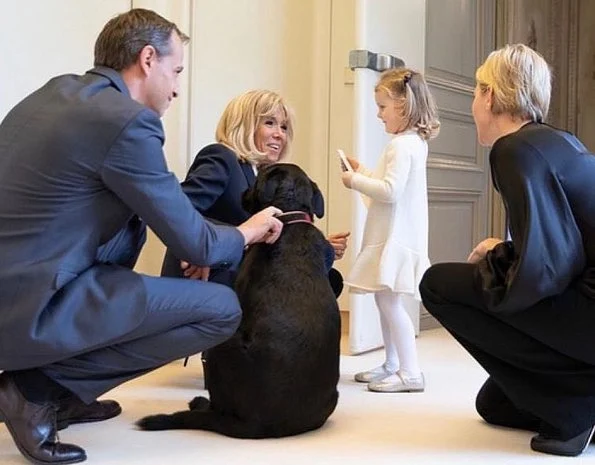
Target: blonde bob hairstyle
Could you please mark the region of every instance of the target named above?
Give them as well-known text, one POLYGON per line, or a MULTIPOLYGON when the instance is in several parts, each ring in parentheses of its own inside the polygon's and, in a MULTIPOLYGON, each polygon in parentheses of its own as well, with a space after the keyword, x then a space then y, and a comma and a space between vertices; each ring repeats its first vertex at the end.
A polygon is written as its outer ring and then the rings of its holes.
POLYGON ((254 90, 243 93, 231 100, 226 107, 219 121, 216 131, 216 141, 228 147, 235 152, 239 159, 246 161, 257 166, 268 162, 266 153, 258 150, 255 143, 255 136, 259 126, 264 119, 273 117, 279 109, 284 116, 286 125, 286 144, 279 157, 279 161, 286 160, 289 156, 294 130, 293 112, 280 95, 275 92, 267 90, 254 90))
POLYGON ((551 90, 551 74, 549 65, 541 55, 529 47, 523 44, 512 44, 491 52, 486 60, 476 71, 476 80, 481 92, 492 90, 493 94, 491 110, 493 114, 510 114, 514 119, 529 120, 536 122, 542 122, 546 119, 550 104, 551 90))
POLYGON ((412 129, 416 130, 422 139, 427 140, 437 137, 440 127, 437 109, 434 99, 422 74, 406 67, 388 69, 382 73, 375 87, 375 92, 384 91, 391 99, 402 102, 402 117, 405 125, 401 131, 412 129))

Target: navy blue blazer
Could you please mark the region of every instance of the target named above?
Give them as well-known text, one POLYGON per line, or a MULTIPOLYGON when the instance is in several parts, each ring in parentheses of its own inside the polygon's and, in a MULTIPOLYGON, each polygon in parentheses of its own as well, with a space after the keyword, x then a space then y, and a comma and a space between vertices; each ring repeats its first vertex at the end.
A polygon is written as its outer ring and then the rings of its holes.
POLYGON ((211 144, 199 151, 192 164, 182 185, 182 189, 186 194, 195 208, 205 216, 221 222, 236 226, 247 220, 251 216, 243 208, 241 204, 242 193, 254 184, 255 178, 254 170, 249 163, 241 161, 232 150, 221 144, 211 144))
MULTIPOLYGON (((242 208, 241 202, 242 194, 255 182, 255 175, 252 166, 248 163, 241 161, 232 150, 221 144, 212 144, 205 147, 198 152, 189 170, 185 179, 181 184, 183 192, 187 195, 194 208, 205 216, 217 221, 236 226, 247 220, 251 215, 242 208)), ((161 272, 161 276, 174 277, 181 277, 180 260, 176 257, 175 252, 168 248, 165 255, 161 272)), ((211 272, 210 281, 230 284, 233 278, 233 272, 214 268, 211 272)))
POLYGON ((0 369, 23 369, 47 364, 117 339, 137 328, 146 319, 148 292, 141 277, 127 268, 98 261, 98 249, 126 226, 135 213, 141 218, 177 256, 198 264, 213 266, 223 263, 238 264, 242 258, 244 239, 238 229, 209 224, 193 207, 173 174, 168 171, 163 151, 164 134, 159 114, 132 99, 120 73, 100 66, 83 75, 64 75, 51 80, 12 109, 0 125, 0 369))

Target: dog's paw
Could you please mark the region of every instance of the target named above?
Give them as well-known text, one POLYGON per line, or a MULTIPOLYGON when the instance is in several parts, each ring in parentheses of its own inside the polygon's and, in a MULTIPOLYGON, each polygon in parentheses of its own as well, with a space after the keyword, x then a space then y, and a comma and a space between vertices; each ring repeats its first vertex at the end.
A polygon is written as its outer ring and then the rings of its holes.
POLYGON ((210 405, 210 401, 206 398, 202 396, 197 396, 189 402, 189 409, 192 410, 196 410, 200 411, 208 409, 210 405))
POLYGON ((160 414, 156 415, 147 416, 142 418, 136 422, 136 426, 143 430, 163 430, 171 428, 171 416, 166 414, 160 414))

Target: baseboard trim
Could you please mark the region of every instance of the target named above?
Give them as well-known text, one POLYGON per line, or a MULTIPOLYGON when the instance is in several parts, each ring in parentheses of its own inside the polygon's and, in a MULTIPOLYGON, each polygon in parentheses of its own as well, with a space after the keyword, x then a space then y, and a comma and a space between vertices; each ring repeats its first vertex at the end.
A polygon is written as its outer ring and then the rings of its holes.
POLYGON ((420 317, 420 331, 440 328, 442 326, 441 325, 433 316, 426 312, 423 312, 420 317))

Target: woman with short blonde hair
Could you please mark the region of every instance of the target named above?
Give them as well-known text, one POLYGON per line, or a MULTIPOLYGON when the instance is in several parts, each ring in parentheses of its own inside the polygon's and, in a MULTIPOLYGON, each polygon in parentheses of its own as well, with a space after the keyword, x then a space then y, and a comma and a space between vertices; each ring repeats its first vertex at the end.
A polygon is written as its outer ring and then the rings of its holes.
POLYGON ((545 124, 551 92, 551 76, 548 64, 541 55, 523 44, 514 44, 491 53, 478 71, 472 111, 480 143, 491 147, 490 162, 494 186, 500 193, 507 213, 510 240, 487 238, 471 251, 466 263, 446 263, 434 265, 426 273, 419 287, 424 305, 484 368, 489 376, 476 398, 476 410, 488 423, 539 432, 530 443, 532 450, 556 455, 577 456, 588 447, 595 429, 595 341, 591 335, 595 324, 595 172, 595 159, 575 136, 545 124))

